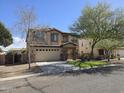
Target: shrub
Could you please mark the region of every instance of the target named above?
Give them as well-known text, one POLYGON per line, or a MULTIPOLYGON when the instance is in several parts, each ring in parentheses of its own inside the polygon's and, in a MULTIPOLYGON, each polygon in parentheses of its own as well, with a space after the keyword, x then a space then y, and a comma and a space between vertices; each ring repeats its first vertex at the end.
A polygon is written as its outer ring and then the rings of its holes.
POLYGON ((113 54, 112 53, 110 58, 113 59, 117 57, 113 54))
POLYGON ((83 53, 81 56, 82 61, 85 60, 83 61, 87 60, 90 61, 91 55, 88 53, 83 53))

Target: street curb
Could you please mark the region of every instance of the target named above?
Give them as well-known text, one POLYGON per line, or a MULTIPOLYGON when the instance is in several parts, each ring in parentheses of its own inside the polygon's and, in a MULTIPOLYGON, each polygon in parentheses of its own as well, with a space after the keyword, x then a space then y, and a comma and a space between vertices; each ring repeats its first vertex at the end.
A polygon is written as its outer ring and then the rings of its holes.
POLYGON ((72 71, 85 70, 93 69, 98 68, 110 67, 115 66, 122 66, 119 64, 111 64, 109 65, 97 66, 86 68, 79 68, 78 66, 78 69, 72 69, 72 71))

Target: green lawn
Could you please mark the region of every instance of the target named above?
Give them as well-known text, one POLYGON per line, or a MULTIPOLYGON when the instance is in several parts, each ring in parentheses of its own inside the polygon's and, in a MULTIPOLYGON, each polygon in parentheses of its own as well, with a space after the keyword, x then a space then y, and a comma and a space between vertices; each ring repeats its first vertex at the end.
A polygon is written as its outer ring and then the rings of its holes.
POLYGON ((81 62, 75 61, 71 61, 67 63, 70 64, 71 64, 77 67, 86 68, 97 66, 101 66, 109 64, 107 62, 99 61, 91 61, 81 62))

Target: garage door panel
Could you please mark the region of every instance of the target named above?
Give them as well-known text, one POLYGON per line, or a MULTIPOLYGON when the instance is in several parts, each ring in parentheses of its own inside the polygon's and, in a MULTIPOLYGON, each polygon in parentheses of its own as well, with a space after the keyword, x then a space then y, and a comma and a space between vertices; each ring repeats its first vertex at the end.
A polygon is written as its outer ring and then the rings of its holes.
POLYGON ((60 48, 39 48, 39 50, 38 48, 36 52, 35 50, 35 61, 51 61, 60 60, 60 51, 61 53, 60 48), (46 50, 47 50, 47 51, 46 52, 46 50))
POLYGON ((120 57, 124 57, 124 50, 120 50, 122 49, 118 50, 118 55, 119 53, 120 57))

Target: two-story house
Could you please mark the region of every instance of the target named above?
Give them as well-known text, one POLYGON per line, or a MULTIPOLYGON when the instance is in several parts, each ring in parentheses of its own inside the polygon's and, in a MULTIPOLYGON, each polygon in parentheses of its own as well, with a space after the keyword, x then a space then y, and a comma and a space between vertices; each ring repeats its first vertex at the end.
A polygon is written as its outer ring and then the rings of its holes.
POLYGON ((28 31, 27 40, 26 39, 27 45, 27 50, 30 54, 31 56, 31 60, 36 62, 41 61, 51 61, 62 60, 73 59, 77 56, 75 54, 77 53, 78 49, 78 42, 77 38, 75 34, 67 33, 66 33, 54 28, 43 28, 41 29, 31 29, 28 31))

